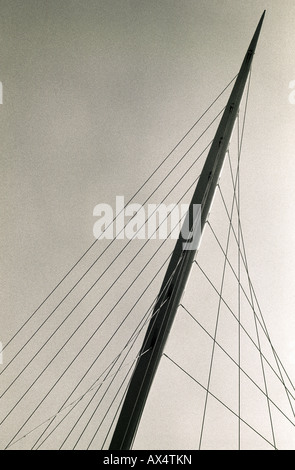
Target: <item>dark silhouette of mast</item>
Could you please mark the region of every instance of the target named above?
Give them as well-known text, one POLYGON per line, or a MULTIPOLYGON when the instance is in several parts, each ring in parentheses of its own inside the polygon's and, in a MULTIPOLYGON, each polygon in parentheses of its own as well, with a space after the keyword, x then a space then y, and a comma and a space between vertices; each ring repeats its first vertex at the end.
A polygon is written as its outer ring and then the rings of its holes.
POLYGON ((191 238, 181 230, 168 266, 143 343, 128 389, 110 445, 109 450, 122 450, 131 449, 142 414, 158 366, 177 310, 181 300, 195 255, 201 239, 202 232, 208 216, 227 150, 249 72, 265 14, 264 10, 244 59, 213 141, 189 207, 185 223, 191 238))

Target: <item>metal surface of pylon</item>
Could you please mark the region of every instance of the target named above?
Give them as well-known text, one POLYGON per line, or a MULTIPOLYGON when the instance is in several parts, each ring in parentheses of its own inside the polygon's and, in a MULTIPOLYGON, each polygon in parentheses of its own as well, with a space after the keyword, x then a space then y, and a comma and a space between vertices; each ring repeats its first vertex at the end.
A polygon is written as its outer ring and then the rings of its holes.
POLYGON ((131 449, 144 407, 171 328, 174 318, 182 297, 204 226, 206 222, 229 144, 232 132, 249 73, 265 13, 264 12, 259 22, 242 64, 210 149, 190 204, 186 220, 189 222, 189 230, 192 234, 195 241, 193 249, 186 249, 187 238, 183 236, 181 231, 166 271, 146 334, 143 343, 126 395, 109 448, 111 450, 122 450, 131 449), (201 207, 200 228, 199 232, 194 216, 196 214, 194 207, 201 207))

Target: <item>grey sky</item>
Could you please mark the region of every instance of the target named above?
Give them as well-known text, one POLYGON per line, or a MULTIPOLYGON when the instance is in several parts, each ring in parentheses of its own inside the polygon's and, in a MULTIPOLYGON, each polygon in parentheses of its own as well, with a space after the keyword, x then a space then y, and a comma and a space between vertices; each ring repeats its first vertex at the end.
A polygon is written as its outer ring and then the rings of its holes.
MULTIPOLYGON (((292 0, 245 1, 235 0, 173 0, 45 1, 41 0, 11 1, 0 0, 1 78, 3 85, 3 103, 1 107, 1 166, 3 178, 1 189, 1 340, 4 344, 93 241, 93 207, 100 202, 114 204, 115 195, 131 196, 216 96, 237 73, 245 52, 262 12, 266 8, 266 15, 253 65, 248 116, 243 152, 241 184, 243 225, 252 277, 272 339, 291 376, 295 379, 295 321, 294 317, 295 241, 293 216, 295 167, 294 160, 294 106, 289 101, 289 83, 295 79, 294 54, 294 30, 295 6, 292 0)), ((141 203, 148 194, 148 189, 135 201, 141 203)))

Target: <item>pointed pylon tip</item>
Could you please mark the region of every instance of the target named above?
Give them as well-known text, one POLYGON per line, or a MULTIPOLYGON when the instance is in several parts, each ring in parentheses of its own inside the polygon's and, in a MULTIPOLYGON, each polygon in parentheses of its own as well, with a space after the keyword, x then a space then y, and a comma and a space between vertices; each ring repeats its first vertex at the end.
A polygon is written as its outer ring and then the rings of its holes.
POLYGON ((261 26, 263 24, 266 11, 267 10, 264 10, 260 20, 259 23, 261 26))

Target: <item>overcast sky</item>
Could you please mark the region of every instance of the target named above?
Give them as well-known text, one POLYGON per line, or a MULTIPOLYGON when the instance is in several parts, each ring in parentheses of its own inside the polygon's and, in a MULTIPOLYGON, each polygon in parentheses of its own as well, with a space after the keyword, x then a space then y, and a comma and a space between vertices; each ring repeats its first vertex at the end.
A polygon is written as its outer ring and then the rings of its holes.
MULTIPOLYGON (((0 36, 1 40, 0 66, 3 89, 3 103, 0 107, 1 123, 1 166, 2 174, 1 197, 1 326, 0 341, 6 342, 93 241, 93 207, 101 202, 114 205, 115 195, 124 195, 126 200, 134 193, 224 87, 236 75, 263 10, 266 14, 253 65, 241 175, 242 213, 243 226, 252 279, 274 344, 285 366, 295 381, 295 282, 294 182, 295 178, 294 145, 295 106, 289 99, 289 83, 295 79, 294 54, 295 35, 294 31, 295 9, 293 0, 161 0, 11 1, 1 0, 0 36)), ((149 193, 147 188, 135 202, 142 203, 149 193)), ((139 446, 152 445, 140 434, 139 446)), ((161 194, 150 201, 159 204, 161 194)))

